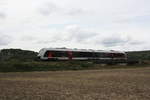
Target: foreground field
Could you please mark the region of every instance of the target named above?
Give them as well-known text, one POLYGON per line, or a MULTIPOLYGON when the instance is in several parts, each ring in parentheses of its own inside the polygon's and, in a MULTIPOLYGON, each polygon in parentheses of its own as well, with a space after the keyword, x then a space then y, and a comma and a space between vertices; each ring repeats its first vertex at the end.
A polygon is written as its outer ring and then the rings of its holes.
POLYGON ((46 72, 33 72, 4 73, 0 73, 0 100, 150 100, 150 68, 136 68, 132 69, 118 69, 96 70, 74 71, 66 71, 46 72))

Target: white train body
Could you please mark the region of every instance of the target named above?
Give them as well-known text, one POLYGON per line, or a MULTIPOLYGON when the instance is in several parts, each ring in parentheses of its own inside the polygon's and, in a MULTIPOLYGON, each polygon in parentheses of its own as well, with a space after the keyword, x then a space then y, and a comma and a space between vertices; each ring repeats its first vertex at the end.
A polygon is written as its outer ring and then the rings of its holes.
POLYGON ((102 50, 93 50, 89 49, 91 50, 83 49, 62 49, 58 48, 60 49, 54 48, 44 48, 40 50, 38 56, 39 59, 42 60, 51 60, 49 61, 56 60, 83 60, 81 61, 86 60, 98 60, 104 62, 108 62, 115 61, 119 63, 120 62, 125 62, 127 59, 126 53, 121 51, 116 51, 112 50, 108 51, 102 50))

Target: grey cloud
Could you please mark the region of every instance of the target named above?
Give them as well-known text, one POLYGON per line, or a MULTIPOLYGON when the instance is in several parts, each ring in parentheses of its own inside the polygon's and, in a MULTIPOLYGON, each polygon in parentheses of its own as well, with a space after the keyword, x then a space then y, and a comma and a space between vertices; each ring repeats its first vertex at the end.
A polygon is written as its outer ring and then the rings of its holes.
POLYGON ((62 42, 63 40, 62 39, 58 39, 59 37, 58 38, 52 37, 52 39, 51 37, 49 41, 49 39, 44 39, 46 40, 41 39, 35 42, 38 44, 47 44, 51 43, 62 42))
POLYGON ((137 16, 134 15, 132 16, 119 19, 118 19, 115 21, 113 22, 122 23, 128 23, 133 24, 131 23, 135 24, 133 23, 137 24, 142 23, 149 24, 150 20, 150 14, 145 14, 147 15, 135 15, 137 16))
POLYGON ((35 43, 40 44, 47 44, 51 42, 52 41, 44 40, 39 40, 35 43))
POLYGON ((83 9, 79 8, 78 9, 74 8, 73 8, 71 9, 70 9, 64 14, 70 15, 74 15, 72 16, 77 15, 88 13, 83 9))
POLYGON ((63 15, 68 15, 73 16, 77 15, 86 14, 89 12, 84 9, 80 8, 67 8, 59 6, 52 2, 46 2, 45 4, 41 5, 42 6, 38 9, 41 14, 45 16, 48 16, 55 13, 63 15))
POLYGON ((146 43, 143 41, 133 40, 128 43, 131 45, 140 45, 146 43))
POLYGON ((52 43, 61 42, 65 41, 65 37, 64 39, 63 35, 60 35, 56 34, 56 35, 49 37, 40 37, 42 38, 37 39, 36 43, 39 44, 47 44, 52 43))
POLYGON ((6 14, 1 12, 0 13, 0 18, 4 19, 5 17, 6 19, 6 14))
POLYGON ((31 41, 36 40, 36 37, 30 36, 22 36, 20 39, 24 41, 31 41))
POLYGON ((109 37, 105 37, 107 38, 102 39, 102 41, 100 41, 102 45, 106 46, 104 47, 108 47, 119 46, 124 45, 128 43, 129 43, 130 39, 129 37, 124 37, 118 36, 116 33, 116 35, 109 37))
POLYGON ((39 11, 42 15, 47 16, 52 15, 50 14, 54 13, 59 9, 56 4, 55 4, 51 2, 48 2, 46 3, 39 8, 39 11))
MULTIPOLYGON (((97 36, 99 34, 97 33, 84 28, 79 27, 79 26, 74 25, 70 25, 66 27, 63 31, 55 33, 56 34, 48 37, 46 37, 44 36, 38 39, 36 43, 40 44, 55 43, 69 42, 76 43, 89 43, 87 42, 92 41, 92 38, 97 36)), ((51 34, 50 32, 49 34, 51 34)))
POLYGON ((89 31, 88 29, 82 29, 81 27, 75 26, 69 26, 67 29, 68 33, 70 34, 69 39, 76 40, 74 41, 81 42, 85 42, 93 37, 97 36, 98 34, 99 33, 89 31))
POLYGON ((113 47, 117 46, 130 45, 140 45, 144 43, 143 41, 135 40, 131 37, 127 36, 121 36, 118 34, 115 35, 115 33, 113 36, 107 37, 103 39, 101 40, 103 41, 100 41, 101 44, 106 47, 113 47))
POLYGON ((12 37, 5 35, 0 34, 0 46, 8 45, 11 41, 12 43, 12 37))

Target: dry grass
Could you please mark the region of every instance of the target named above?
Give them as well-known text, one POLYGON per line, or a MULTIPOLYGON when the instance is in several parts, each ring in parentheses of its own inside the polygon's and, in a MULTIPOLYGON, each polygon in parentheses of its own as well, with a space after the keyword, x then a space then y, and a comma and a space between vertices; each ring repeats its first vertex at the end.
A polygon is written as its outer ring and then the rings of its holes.
POLYGON ((133 69, 121 69, 97 70, 75 71, 67 71, 47 72, 39 72, 9 73, 0 73, 0 100, 150 100, 150 68, 137 68, 133 69))

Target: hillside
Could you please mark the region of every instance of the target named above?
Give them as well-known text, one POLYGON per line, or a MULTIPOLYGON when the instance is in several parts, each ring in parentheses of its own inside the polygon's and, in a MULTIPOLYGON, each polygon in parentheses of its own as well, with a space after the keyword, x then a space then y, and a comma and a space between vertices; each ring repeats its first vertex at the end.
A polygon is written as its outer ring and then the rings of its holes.
POLYGON ((31 61, 35 59, 37 55, 37 52, 27 50, 15 49, 2 49, 0 52, 0 61, 9 61, 13 60, 26 61, 31 61))
MULTIPOLYGON (((96 69, 104 69, 102 68, 109 69, 117 68, 121 68, 123 67, 118 65, 110 66, 101 66, 101 64, 91 62, 87 61, 83 62, 84 61, 76 61, 58 62, 49 62, 35 61, 36 58, 38 53, 33 51, 17 49, 4 49, 0 51, 0 72, 17 72, 34 71, 50 71, 67 70, 79 70, 96 69)), ((145 64, 146 66, 150 64, 150 51, 140 51, 136 52, 127 52, 128 57, 129 61, 128 66, 125 67, 128 68, 138 67, 138 65, 136 65, 134 66, 133 64, 138 64, 135 62, 139 61, 143 63, 140 63, 144 65, 142 65, 144 68, 145 64), (129 66, 132 65, 133 65, 133 66, 129 66)), ((140 64, 139 65, 140 67, 140 64)))
POLYGON ((129 51, 131 52, 126 52, 127 54, 128 59, 135 60, 150 60, 150 51, 129 51))

